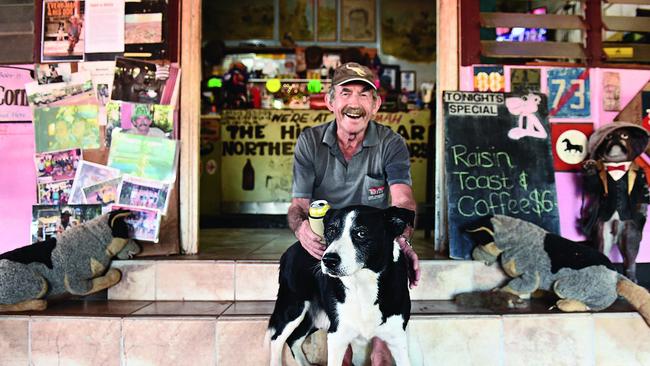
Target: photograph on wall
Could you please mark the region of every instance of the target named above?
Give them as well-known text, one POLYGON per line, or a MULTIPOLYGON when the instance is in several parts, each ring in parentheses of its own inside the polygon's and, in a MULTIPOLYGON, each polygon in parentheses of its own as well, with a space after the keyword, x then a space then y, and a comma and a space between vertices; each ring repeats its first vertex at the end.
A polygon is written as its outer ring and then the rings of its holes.
POLYGON ((85 72, 89 73, 96 92, 96 96, 101 106, 105 106, 110 99, 115 73, 115 61, 96 61, 94 62, 84 62, 78 63, 79 72, 85 72))
POLYGON ((59 229, 59 233, 67 229, 91 220, 102 215, 102 206, 97 204, 81 204, 79 205, 64 205, 60 206, 61 222, 61 226, 59 229))
POLYGON ((69 106, 34 108, 34 125, 35 143, 36 153, 74 148, 95 149, 100 147, 100 135, 98 121, 97 117, 98 109, 97 105, 81 105, 77 106, 69 106))
POLYGON ((380 82, 380 87, 387 90, 394 91, 400 91, 401 87, 400 82, 401 82, 400 75, 400 66, 396 65, 382 65, 382 67, 379 78, 380 82))
POLYGON ((602 76, 603 84, 603 110, 608 111, 618 111, 621 109, 620 104, 620 93, 621 89, 620 80, 620 74, 617 72, 603 72, 602 76))
POLYGON ((119 170, 103 165, 83 160, 81 160, 77 169, 72 187, 70 201, 71 204, 81 204, 86 203, 84 200, 83 188, 100 182, 104 182, 120 176, 121 174, 119 170))
POLYGON ((121 177, 118 177, 86 186, 81 189, 84 197, 84 202, 88 204, 94 204, 107 205, 116 202, 116 199, 119 185, 121 181, 121 177))
POLYGON ((163 78, 157 71, 158 66, 154 63, 126 58, 116 58, 114 81, 111 96, 111 100, 115 101, 117 100, 138 103, 147 103, 160 104, 167 77, 163 78))
POLYGON ((321 42, 328 41, 332 42, 337 40, 336 39, 337 22, 336 21, 337 17, 336 0, 317 0, 318 7, 317 14, 318 12, 317 29, 317 41, 321 42))
POLYGON ((85 9, 83 0, 43 0, 43 5, 41 44, 41 62, 74 61, 80 61, 84 59, 84 13, 85 9))
POLYGON ((60 211, 58 205, 33 205, 32 208, 31 237, 32 243, 43 241, 56 236, 60 220, 60 211))
POLYGON ((504 66, 473 66, 474 84, 474 91, 485 92, 503 92, 505 89, 505 85, 504 66))
POLYGON ((232 6, 232 3, 225 1, 206 1, 202 3, 203 9, 203 41, 212 41, 228 39, 235 40, 247 40, 252 39, 273 40, 273 27, 269 27, 274 23, 274 3, 267 0, 237 0, 237 6, 232 6))
POLYGON ((520 93, 535 92, 541 92, 541 70, 532 68, 510 68, 510 91, 520 93))
POLYGON ((375 42, 376 38, 376 13, 375 11, 376 7, 375 0, 341 0, 340 25, 341 23, 341 41, 348 42, 375 42))
POLYGON ((291 44, 294 41, 314 41, 314 0, 280 0, 280 13, 279 32, 281 39, 285 40, 285 43, 291 44))
POLYGON ((79 162, 82 158, 82 150, 79 148, 65 150, 45 152, 46 153, 36 153, 34 156, 38 183, 43 183, 55 181, 73 179, 75 175, 79 162))
POLYGON ((404 92, 411 93, 416 91, 416 75, 415 71, 401 71, 400 74, 400 79, 401 91, 404 92))
POLYGON ((551 145, 553 150, 554 167, 555 171, 578 172, 582 172, 582 162, 587 159, 588 153, 587 147, 588 139, 594 128, 592 123, 551 123, 551 136, 552 140, 551 145))
POLYGON ((165 214, 167 210, 170 193, 171 185, 168 183, 157 181, 144 179, 132 176, 124 175, 118 190, 118 197, 117 204, 154 209, 155 209, 165 214))
POLYGON ((71 68, 71 63, 50 63, 48 64, 35 64, 35 68, 36 78, 38 84, 45 84, 66 82, 70 82, 72 73, 71 68))
POLYGON ((138 207, 123 205, 113 204, 110 209, 111 211, 120 210, 130 210, 131 213, 125 220, 129 227, 129 237, 139 240, 158 242, 158 237, 160 226, 161 214, 156 210, 138 207))
POLYGON ((173 137, 173 122, 174 113, 173 106, 168 105, 148 104, 140 104, 124 102, 109 102, 107 112, 106 146, 110 147, 113 135, 119 133, 127 133, 148 136, 171 138, 173 137))
POLYGON ((68 229, 93 219, 101 215, 101 205, 32 205, 32 217, 31 230, 32 242, 43 241, 60 234, 68 229))
POLYGON ((28 102, 32 107, 59 106, 70 106, 84 104, 97 104, 97 99, 90 74, 86 72, 80 73, 72 73, 70 82, 64 82, 44 84, 40 84, 36 81, 25 84, 28 102))
POLYGON ((127 14, 125 17, 125 28, 124 41, 126 44, 149 43, 160 43, 163 39, 162 31, 163 25, 162 26, 163 14, 161 13, 148 13, 144 14, 127 14))
POLYGON ((381 45, 382 53, 412 62, 434 62, 436 58, 436 2, 426 0, 412 0, 408 1, 392 0, 381 0, 381 45))
POLYGON ((32 123, 33 115, 32 111, 28 103, 26 90, 25 89, 25 84, 32 82, 34 78, 34 74, 33 65, 0 65, 0 98, 3 102, 0 105, 0 124, 5 123, 32 123))
POLYGON ((164 138, 154 137, 123 133, 113 134, 108 160, 108 166, 119 170, 124 174, 130 174, 138 177, 169 182, 175 182, 179 148, 178 140, 172 140, 164 138))
POLYGON ((590 80, 588 68, 550 68, 547 72, 548 101, 549 117, 564 118, 588 118, 590 115, 590 80))
POLYGON ((37 201, 39 204, 52 205, 63 205, 69 203, 70 196, 73 183, 72 179, 63 181, 40 183, 38 185, 37 201))
POLYGON ((170 11, 167 0, 149 0, 147 1, 127 1, 125 5, 124 18, 124 57, 133 57, 155 59, 168 59, 168 15, 170 11))

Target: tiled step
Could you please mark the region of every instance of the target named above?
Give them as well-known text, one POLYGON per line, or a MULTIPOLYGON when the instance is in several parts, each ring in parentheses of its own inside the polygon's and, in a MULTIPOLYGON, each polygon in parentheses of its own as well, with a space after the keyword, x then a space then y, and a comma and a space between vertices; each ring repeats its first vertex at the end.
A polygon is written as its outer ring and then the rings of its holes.
MULTIPOLYGON (((171 302, 129 301, 69 301, 52 304, 43 312, 12 315, 0 314, 0 365, 200 365, 251 366, 268 364, 268 353, 263 344, 266 326, 274 302, 171 302)), ((618 302, 607 311, 596 313, 561 313, 547 310, 548 305, 535 300, 529 308, 500 313, 482 309, 460 307, 450 301, 413 301, 413 313, 408 329, 410 358, 413 365, 461 366, 466 365, 594 365, 618 365, 635 366, 650 365, 650 329, 626 302, 618 302)), ((325 356, 322 332, 304 346, 309 360, 323 364, 325 356)), ((296 365, 287 356, 286 365, 296 365)))
MULTIPOLYGON (((108 291, 108 298, 113 300, 218 301, 250 301, 275 300, 278 286, 278 261, 210 260, 184 259, 176 259, 114 261, 111 267, 118 268, 123 274, 122 281, 108 291)), ((421 284, 411 291, 411 299, 416 300, 450 300, 459 292, 491 289, 499 285, 506 277, 496 265, 489 267, 477 261, 443 260, 421 260, 420 264, 422 271, 421 284)))

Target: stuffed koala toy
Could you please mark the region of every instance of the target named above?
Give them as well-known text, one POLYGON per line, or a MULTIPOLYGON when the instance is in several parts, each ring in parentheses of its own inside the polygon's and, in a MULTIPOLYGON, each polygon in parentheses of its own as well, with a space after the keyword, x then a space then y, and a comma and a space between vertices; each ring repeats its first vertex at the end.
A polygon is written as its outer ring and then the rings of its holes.
POLYGON ((539 289, 551 292, 559 298, 555 305, 562 311, 598 311, 609 307, 620 295, 627 299, 650 325, 650 295, 646 289, 637 285, 624 276, 616 272, 606 256, 584 243, 575 242, 548 232, 532 223, 508 216, 497 215, 484 218, 466 228, 468 234, 477 245, 472 252, 472 258, 491 264, 499 260, 502 269, 511 278, 507 284, 498 291, 524 298, 539 289))
POLYGON ((65 294, 82 295, 89 295, 113 286, 121 279, 121 273, 117 270, 109 267, 112 258, 116 256, 121 259, 127 259, 140 252, 140 247, 128 235, 128 225, 124 220, 131 212, 122 210, 109 213, 67 230, 55 238, 51 238, 43 242, 38 242, 0 255, 0 311, 13 311, 44 310, 47 305, 46 299, 65 294))
POLYGON ((647 208, 650 198, 645 174, 633 161, 647 148, 650 137, 645 129, 632 123, 624 122, 613 122, 599 128, 590 136, 588 144, 589 158, 583 162, 584 188, 587 204, 582 211, 582 228, 584 233, 598 250, 606 255, 610 253, 613 243, 617 244, 623 257, 627 277, 636 283, 636 259, 640 246, 647 213, 647 208))

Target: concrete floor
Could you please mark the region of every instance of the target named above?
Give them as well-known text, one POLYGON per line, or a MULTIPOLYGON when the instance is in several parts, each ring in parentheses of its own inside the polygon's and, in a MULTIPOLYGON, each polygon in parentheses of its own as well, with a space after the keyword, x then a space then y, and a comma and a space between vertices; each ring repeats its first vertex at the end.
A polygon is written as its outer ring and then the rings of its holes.
MULTIPOLYGON (((199 252, 201 257, 212 259, 236 259, 259 260, 278 260, 284 251, 297 240, 290 229, 245 228, 217 228, 215 229, 201 229, 199 237, 199 252)), ((435 253, 433 239, 424 239, 424 230, 416 230, 412 242, 413 247, 421 259, 444 259, 442 255, 435 253)))

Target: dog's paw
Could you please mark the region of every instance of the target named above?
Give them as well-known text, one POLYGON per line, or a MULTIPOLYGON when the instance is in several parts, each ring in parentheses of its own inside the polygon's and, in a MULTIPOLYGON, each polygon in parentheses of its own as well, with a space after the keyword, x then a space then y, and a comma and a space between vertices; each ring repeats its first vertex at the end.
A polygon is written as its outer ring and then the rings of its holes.
POLYGON ((582 165, 583 172, 589 175, 592 175, 597 173, 598 169, 598 162, 592 159, 588 159, 583 162, 582 165))

